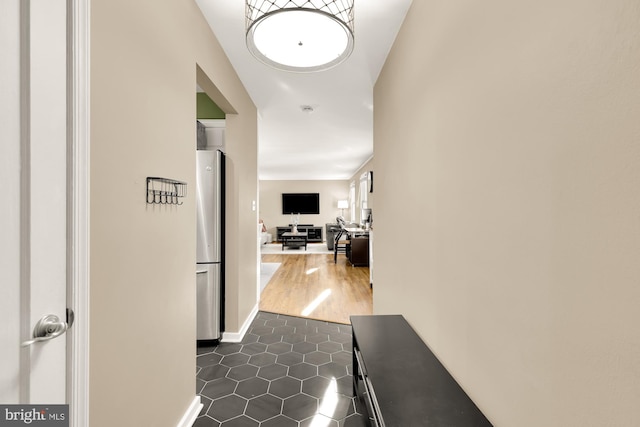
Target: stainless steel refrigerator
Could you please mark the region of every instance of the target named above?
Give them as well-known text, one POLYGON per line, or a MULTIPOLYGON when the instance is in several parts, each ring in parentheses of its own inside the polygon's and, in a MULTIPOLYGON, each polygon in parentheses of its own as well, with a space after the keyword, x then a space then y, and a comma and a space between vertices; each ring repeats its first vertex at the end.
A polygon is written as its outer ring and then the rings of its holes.
POLYGON ((225 208, 224 204, 225 196, 225 156, 221 151, 197 150, 196 183, 197 231, 197 263, 196 267, 197 293, 197 341, 219 340, 224 329, 224 216, 225 208))

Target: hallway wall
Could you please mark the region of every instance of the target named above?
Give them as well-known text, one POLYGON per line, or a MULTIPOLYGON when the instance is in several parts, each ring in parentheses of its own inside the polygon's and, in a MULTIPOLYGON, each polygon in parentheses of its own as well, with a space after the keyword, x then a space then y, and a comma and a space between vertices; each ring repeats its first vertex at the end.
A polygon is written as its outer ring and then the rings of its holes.
POLYGON ((403 314, 496 426, 627 426, 640 424, 640 334, 636 331, 640 321, 640 191, 640 78, 640 8, 635 0, 582 0, 526 2, 464 0, 453 2, 414 1, 375 87, 375 190, 376 270, 374 312, 403 314), (397 223, 411 224, 413 240, 397 230, 397 223))
POLYGON ((257 212, 251 209, 252 200, 257 200, 257 126, 256 109, 194 2, 177 0, 153 1, 97 0, 91 2, 91 155, 90 178, 90 427, 135 426, 175 427, 195 397, 196 307, 195 278, 195 203, 196 81, 226 114, 227 176, 228 180, 227 309, 227 332, 237 332, 257 302, 257 212), (145 180, 146 176, 160 176, 187 182, 187 195, 182 206, 147 205, 145 201, 145 180))

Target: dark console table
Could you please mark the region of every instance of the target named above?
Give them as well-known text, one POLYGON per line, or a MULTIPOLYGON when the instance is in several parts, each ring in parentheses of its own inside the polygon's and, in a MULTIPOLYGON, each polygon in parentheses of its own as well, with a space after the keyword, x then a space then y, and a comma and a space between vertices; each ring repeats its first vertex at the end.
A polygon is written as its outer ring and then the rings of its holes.
POLYGON ((353 367, 354 391, 358 397, 365 401, 372 425, 383 427, 431 426, 438 427, 491 427, 492 425, 401 315, 389 316, 350 316, 353 329, 353 367))
POLYGON ((369 266, 369 235, 362 235, 350 238, 350 245, 347 245, 346 252, 347 258, 352 265, 353 266, 369 266))
POLYGON ((353 266, 369 266, 369 231, 358 227, 345 227, 350 243, 346 248, 346 257, 353 266))

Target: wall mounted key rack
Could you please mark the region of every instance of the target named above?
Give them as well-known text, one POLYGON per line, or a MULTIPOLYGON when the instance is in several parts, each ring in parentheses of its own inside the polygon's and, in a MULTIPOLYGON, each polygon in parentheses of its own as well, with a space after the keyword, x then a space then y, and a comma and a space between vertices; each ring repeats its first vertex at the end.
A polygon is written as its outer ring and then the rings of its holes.
POLYGON ((146 204, 182 205, 184 203, 180 199, 186 196, 187 190, 187 183, 171 179, 158 177, 146 177, 146 204))

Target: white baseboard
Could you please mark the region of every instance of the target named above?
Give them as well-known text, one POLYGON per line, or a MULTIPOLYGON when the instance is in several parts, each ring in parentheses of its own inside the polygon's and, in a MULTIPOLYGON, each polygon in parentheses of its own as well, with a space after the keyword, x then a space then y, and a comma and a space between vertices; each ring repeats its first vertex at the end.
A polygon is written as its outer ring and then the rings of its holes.
POLYGON ((222 342, 235 343, 241 342, 248 329, 258 312, 258 304, 256 304, 245 321, 242 327, 239 332, 235 333, 224 332, 222 336, 222 342))
POLYGON ((189 407, 176 427, 192 427, 203 406, 199 395, 196 395, 193 400, 189 407))

